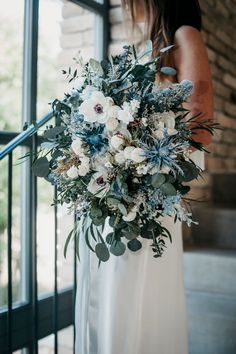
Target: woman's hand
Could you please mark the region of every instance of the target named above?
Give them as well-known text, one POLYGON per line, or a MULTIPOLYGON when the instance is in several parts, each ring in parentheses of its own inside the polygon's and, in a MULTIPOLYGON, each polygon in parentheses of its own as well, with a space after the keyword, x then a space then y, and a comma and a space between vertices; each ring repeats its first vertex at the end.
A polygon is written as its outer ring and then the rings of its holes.
MULTIPOLYGON (((213 103, 213 97, 212 76, 211 72, 206 48, 200 31, 193 27, 192 26, 184 25, 177 30, 175 34, 174 43, 176 47, 174 51, 173 51, 175 67, 177 71, 177 80, 179 82, 185 79, 193 81, 194 87, 193 93, 188 102, 184 104, 184 107, 190 110, 189 116, 192 116, 198 113, 202 114, 196 119, 199 120, 213 119, 214 112, 213 103)), ((204 130, 197 130, 196 133, 192 136, 193 140, 200 142, 206 145, 210 144, 212 137, 210 133, 204 130)))

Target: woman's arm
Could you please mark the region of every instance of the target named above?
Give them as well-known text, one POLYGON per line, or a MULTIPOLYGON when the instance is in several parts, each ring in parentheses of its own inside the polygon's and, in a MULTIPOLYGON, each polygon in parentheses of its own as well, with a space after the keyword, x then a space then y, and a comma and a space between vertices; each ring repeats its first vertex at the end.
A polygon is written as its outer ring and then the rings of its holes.
MULTIPOLYGON (((176 48, 173 52, 174 58, 174 63, 177 70, 177 78, 178 82, 187 79, 192 81, 194 85, 193 93, 188 102, 184 104, 184 107, 190 110, 189 117, 197 113, 201 113, 197 120, 213 119, 214 112, 213 103, 213 92, 212 77, 209 62, 205 45, 202 38, 201 32, 192 26, 186 25, 182 26, 176 31, 174 41, 176 48)), ((212 139, 211 134, 204 130, 197 130, 193 137, 195 141, 201 142, 205 145, 209 145, 212 139)))

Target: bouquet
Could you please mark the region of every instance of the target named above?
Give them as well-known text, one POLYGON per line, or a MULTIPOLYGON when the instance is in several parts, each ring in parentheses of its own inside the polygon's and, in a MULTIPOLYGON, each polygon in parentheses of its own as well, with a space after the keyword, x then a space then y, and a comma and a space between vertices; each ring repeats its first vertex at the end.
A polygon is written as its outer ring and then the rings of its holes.
POLYGON ((152 44, 149 40, 142 53, 138 55, 134 46, 125 46, 122 53, 101 62, 91 59, 86 64, 81 57, 75 59, 77 67, 75 71, 70 68, 63 72, 74 86, 63 100, 54 100, 51 105, 57 120, 57 126, 48 126, 44 132, 44 141, 41 145, 32 167, 35 174, 45 178, 57 187, 57 199, 53 202, 61 204, 66 203, 70 211, 74 211, 76 220, 75 227, 68 236, 64 248, 65 257, 69 241, 74 236, 78 242, 79 235, 85 238, 88 248, 97 255, 99 262, 108 260, 111 254, 119 256, 125 253, 127 247, 134 252, 142 247, 141 238, 150 239, 154 257, 161 257, 166 247, 166 240, 172 238, 169 230, 162 225, 162 218, 168 216, 186 222, 189 226, 194 222, 186 195, 191 188, 184 183, 197 178, 203 170, 190 159, 191 147, 206 151, 201 143, 192 140, 197 129, 204 129, 213 134, 216 125, 211 120, 197 121, 198 116, 188 117, 189 113, 182 105, 190 97, 193 87, 192 82, 185 80, 179 83, 156 84, 156 76, 158 72, 164 75, 176 75, 175 69, 170 67, 161 67, 161 56, 173 46, 163 48, 159 57, 151 58, 152 44), (113 230, 104 238, 103 231, 106 221, 113 230))

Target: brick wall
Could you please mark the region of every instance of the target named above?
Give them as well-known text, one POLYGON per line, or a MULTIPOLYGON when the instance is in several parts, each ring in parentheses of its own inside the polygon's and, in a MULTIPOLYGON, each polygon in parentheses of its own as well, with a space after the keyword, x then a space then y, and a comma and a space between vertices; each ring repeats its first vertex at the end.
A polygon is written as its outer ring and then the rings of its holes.
MULTIPOLYGON (((200 0, 203 16, 203 29, 202 34, 207 47, 212 70, 213 78, 215 100, 215 120, 224 127, 224 131, 218 131, 213 142, 209 147, 211 154, 206 156, 206 171, 203 176, 204 178, 192 184, 193 188, 193 192, 192 196, 205 200, 210 199, 211 174, 218 170, 226 172, 236 170, 236 43, 235 39, 236 35, 236 0, 200 0)), ((62 52, 60 56, 60 66, 66 66, 72 63, 72 59, 79 47, 86 58, 94 55, 94 33, 95 19, 94 15, 83 9, 67 1, 64 5, 63 10, 62 33, 61 38, 62 52)), ((111 25, 110 30, 111 40, 109 49, 111 53, 115 53, 119 51, 125 43, 133 41, 131 40, 129 24, 124 25, 124 18, 120 6, 120 0, 110 0, 110 21, 111 25)), ((137 42, 141 35, 141 31, 136 31, 134 41, 137 42)))
MULTIPOLYGON (((236 0, 228 0, 224 1, 218 0, 200 0, 200 4, 203 12, 203 28, 202 35, 207 46, 208 54, 211 65, 214 89, 215 112, 214 116, 216 121, 224 127, 224 131, 218 131, 212 143, 209 147, 211 154, 206 154, 206 171, 203 175, 204 179, 192 183, 193 190, 192 197, 196 197, 205 200, 210 199, 211 174, 215 171, 229 171, 236 170, 236 43, 235 39, 236 35, 236 0)), ((122 47, 126 33, 122 24, 123 17, 120 8, 120 0, 111 0, 110 20, 111 22, 111 43, 110 48, 112 53, 122 47)))

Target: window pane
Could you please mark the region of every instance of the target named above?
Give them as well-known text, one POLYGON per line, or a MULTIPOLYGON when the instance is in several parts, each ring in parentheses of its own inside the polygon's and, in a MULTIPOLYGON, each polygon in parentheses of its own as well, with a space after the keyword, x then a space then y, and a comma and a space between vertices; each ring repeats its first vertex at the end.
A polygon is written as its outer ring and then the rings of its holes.
MULTIPOLYGON (((21 209, 20 206, 20 181, 21 169, 18 158, 20 157, 20 148, 17 148, 13 154, 13 168, 12 173, 13 177, 12 204, 12 281, 13 303, 19 302, 21 299, 21 249, 20 214, 21 209)), ((7 248, 7 218, 8 196, 8 158, 6 158, 0 162, 0 167, 1 171, 0 178, 0 203, 1 207, 0 220, 0 308, 7 306, 7 287, 8 283, 7 248)))
MULTIPOLYGON (((96 15, 69 1, 49 0, 40 0, 39 19, 39 51, 38 74, 38 102, 37 111, 38 119, 48 112, 51 107, 46 103, 50 102, 57 97, 62 99, 64 92, 68 91, 73 84, 68 84, 66 79, 61 73, 61 69, 66 69, 70 66, 74 69, 75 65, 74 57, 79 53, 87 60, 91 57, 96 56, 95 45, 95 36, 98 20, 96 15)), ((40 294, 53 290, 54 278, 54 209, 51 205, 53 198, 53 187, 44 180, 39 180, 38 187, 38 274, 39 290, 40 294)), ((69 245, 67 257, 65 260, 63 253, 66 238, 73 226, 73 215, 68 215, 67 206, 58 206, 58 243, 57 247, 58 251, 58 287, 61 288, 72 286, 73 282, 73 242, 69 245)))
POLYGON ((24 2, 23 0, 10 0, 6 1, 0 1, 0 41, 1 45, 0 66, 0 130, 21 130, 21 109, 22 87, 22 69, 23 47, 23 24, 24 2))

